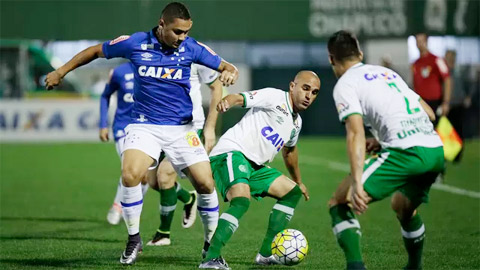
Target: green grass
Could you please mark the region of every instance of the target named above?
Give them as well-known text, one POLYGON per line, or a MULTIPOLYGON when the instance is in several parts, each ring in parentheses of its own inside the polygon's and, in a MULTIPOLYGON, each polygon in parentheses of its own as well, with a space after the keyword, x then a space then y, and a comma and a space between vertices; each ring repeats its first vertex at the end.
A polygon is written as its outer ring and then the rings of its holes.
MULTIPOLYGON (((0 150, 0 269, 120 269, 118 261, 126 240, 126 229, 124 225, 111 226, 106 223, 105 217, 114 195, 119 174, 120 164, 112 144, 1 144, 0 150)), ((310 189, 311 201, 300 203, 289 226, 301 230, 309 240, 310 250, 305 261, 295 269, 344 269, 344 257, 332 234, 326 202, 344 175, 347 161, 343 139, 305 138, 299 142, 303 180, 310 189)), ((432 189, 429 204, 421 207, 420 212, 427 228, 427 238, 424 253, 424 269, 480 269, 480 199, 463 196, 432 189)), ((363 233, 362 243, 364 256, 369 269, 401 269, 406 260, 400 233, 399 225, 390 209, 389 199, 371 205, 366 214, 359 217, 363 233)), ((200 261, 203 235, 200 220, 189 231, 180 227, 180 210, 175 216, 172 231, 172 245, 168 247, 146 247, 137 264, 129 269, 195 269, 200 261)), ((252 202, 249 212, 244 216, 237 231, 223 251, 223 255, 233 269, 256 269, 252 262, 265 232, 269 212, 274 202, 271 198, 259 202, 252 202)), ((449 165, 446 180, 447 185, 480 192, 479 163, 479 141, 471 141, 466 144, 464 160, 460 165, 449 165)), ((142 215, 141 230, 143 241, 147 242, 159 224, 158 203, 158 193, 149 190, 146 197, 142 215)), ((285 171, 281 159, 276 159, 272 165, 285 171)), ((184 186, 191 188, 183 179, 184 186)))

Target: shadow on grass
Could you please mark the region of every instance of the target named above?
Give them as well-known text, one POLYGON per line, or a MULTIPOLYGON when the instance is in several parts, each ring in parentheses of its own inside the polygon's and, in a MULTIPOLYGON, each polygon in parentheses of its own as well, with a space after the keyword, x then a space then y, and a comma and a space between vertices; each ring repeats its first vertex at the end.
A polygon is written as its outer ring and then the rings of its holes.
POLYGON ((46 222, 54 222, 65 223, 78 222, 99 223, 106 223, 103 219, 101 220, 97 219, 85 218, 71 218, 63 217, 65 218, 59 217, 18 217, 0 216, 0 221, 25 221, 46 222))
POLYGON ((109 267, 106 265, 110 265, 114 266, 113 261, 105 259, 100 260, 96 259, 95 260, 79 259, 50 259, 4 259, 0 260, 0 264, 9 269, 9 267, 15 267, 18 269, 23 269, 31 266, 33 270, 39 267, 50 267, 64 269, 68 269, 85 267, 98 269, 102 269, 101 265, 102 266, 109 267), (106 263, 102 263, 103 260, 106 263))

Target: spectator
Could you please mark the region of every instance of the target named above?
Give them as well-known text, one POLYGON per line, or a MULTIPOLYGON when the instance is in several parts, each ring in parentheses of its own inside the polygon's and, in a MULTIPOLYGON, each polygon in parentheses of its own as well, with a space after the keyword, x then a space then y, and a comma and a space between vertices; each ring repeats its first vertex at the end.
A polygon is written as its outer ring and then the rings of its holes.
MULTIPOLYGON (((467 69, 460 67, 456 67, 456 51, 452 50, 447 50, 445 56, 445 60, 450 72, 450 76, 452 81, 452 92, 451 97, 449 117, 448 117, 450 121, 462 140, 464 140, 464 134, 463 129, 465 118, 465 110, 469 107, 471 103, 471 99, 466 82, 467 69)), ((463 151, 463 147, 462 150, 456 157, 455 162, 459 162, 461 159, 463 151)))

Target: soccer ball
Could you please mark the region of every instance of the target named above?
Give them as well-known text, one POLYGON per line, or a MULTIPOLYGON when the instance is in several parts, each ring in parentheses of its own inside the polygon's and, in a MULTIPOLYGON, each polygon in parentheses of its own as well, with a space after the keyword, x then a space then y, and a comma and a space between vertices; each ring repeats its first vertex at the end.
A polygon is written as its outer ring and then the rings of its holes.
POLYGON ((285 229, 277 234, 274 239, 272 243, 272 253, 275 258, 279 262, 284 265, 295 265, 299 263, 304 259, 307 254, 308 250, 308 243, 304 235, 300 231, 293 229, 285 229))

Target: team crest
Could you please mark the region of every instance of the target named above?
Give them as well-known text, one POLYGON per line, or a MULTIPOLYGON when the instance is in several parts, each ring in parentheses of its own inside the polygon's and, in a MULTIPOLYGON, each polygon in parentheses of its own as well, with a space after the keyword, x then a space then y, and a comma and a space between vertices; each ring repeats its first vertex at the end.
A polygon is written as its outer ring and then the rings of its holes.
POLYGON ((421 69, 421 74, 423 78, 425 78, 429 77, 431 71, 431 67, 429 66, 426 67, 421 69))
POLYGON ((247 170, 246 166, 242 164, 243 165, 239 165, 238 169, 242 172, 246 173, 247 171, 247 170))
POLYGON ((186 137, 185 137, 188 143, 191 147, 196 147, 200 146, 200 140, 198 136, 195 132, 192 131, 187 133, 186 137))

